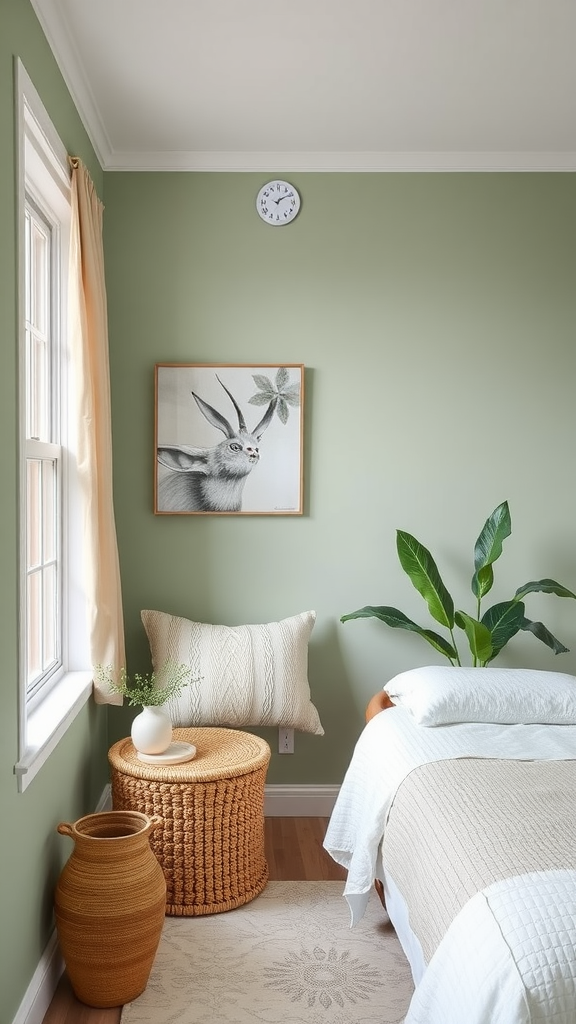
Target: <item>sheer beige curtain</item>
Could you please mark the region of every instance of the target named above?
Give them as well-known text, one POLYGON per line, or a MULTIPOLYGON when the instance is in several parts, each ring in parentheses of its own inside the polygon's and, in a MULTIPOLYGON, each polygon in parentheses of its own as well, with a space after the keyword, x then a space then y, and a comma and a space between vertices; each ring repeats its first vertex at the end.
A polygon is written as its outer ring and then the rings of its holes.
MULTIPOLYGON (((70 324, 74 347, 74 364, 77 368, 77 438, 78 470, 85 503, 84 542, 87 578, 89 627, 92 664, 110 667, 117 679, 118 670, 125 665, 124 634, 120 574, 113 504, 110 386, 107 314, 102 235, 103 208, 86 168, 78 158, 70 158, 71 174, 72 220, 70 263, 70 324)), ((122 704, 122 696, 109 694, 97 679, 93 682, 96 703, 122 704)))

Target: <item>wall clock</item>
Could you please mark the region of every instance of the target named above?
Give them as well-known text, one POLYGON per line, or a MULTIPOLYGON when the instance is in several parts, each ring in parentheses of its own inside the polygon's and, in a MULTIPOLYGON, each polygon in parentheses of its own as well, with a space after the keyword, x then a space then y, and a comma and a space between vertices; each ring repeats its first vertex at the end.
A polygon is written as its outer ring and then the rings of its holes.
POLYGON ((300 197, 297 189, 285 180, 272 180, 265 184, 258 193, 256 201, 256 207, 259 215, 268 225, 279 226, 292 222, 297 215, 300 207, 300 197))

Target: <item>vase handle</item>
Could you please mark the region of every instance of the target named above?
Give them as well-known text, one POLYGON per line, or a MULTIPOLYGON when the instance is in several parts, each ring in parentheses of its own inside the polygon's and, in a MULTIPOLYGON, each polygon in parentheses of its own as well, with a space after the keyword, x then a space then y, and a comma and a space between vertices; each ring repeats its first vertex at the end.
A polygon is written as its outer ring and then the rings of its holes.
POLYGON ((147 831, 151 831, 163 824, 163 818, 159 815, 156 814, 149 817, 149 823, 148 821, 147 831))
POLYGON ((60 834, 70 836, 68 837, 73 837, 74 833, 73 827, 70 823, 62 822, 57 825, 57 830, 60 834))

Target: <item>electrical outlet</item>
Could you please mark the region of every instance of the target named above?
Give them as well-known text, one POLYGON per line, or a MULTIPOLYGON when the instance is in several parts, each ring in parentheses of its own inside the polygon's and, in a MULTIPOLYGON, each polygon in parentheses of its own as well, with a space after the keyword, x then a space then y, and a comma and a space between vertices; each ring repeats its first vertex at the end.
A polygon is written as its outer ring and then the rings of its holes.
POLYGON ((279 727, 279 739, 278 752, 281 754, 294 754, 294 729, 290 728, 279 727))

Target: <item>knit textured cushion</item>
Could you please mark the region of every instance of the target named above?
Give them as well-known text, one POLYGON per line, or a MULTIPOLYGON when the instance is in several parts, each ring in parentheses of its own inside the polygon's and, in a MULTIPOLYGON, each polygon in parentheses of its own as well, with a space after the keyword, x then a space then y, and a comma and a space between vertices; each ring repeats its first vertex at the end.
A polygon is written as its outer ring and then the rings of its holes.
POLYGON ((200 623, 158 611, 142 610, 141 618, 148 637, 154 670, 158 671, 168 662, 188 665, 192 679, 178 697, 171 699, 167 705, 174 727, 208 726, 283 726, 318 735, 324 734, 317 710, 311 700, 308 676, 308 643, 315 620, 315 612, 308 611, 277 622, 254 625, 229 626, 200 623))

